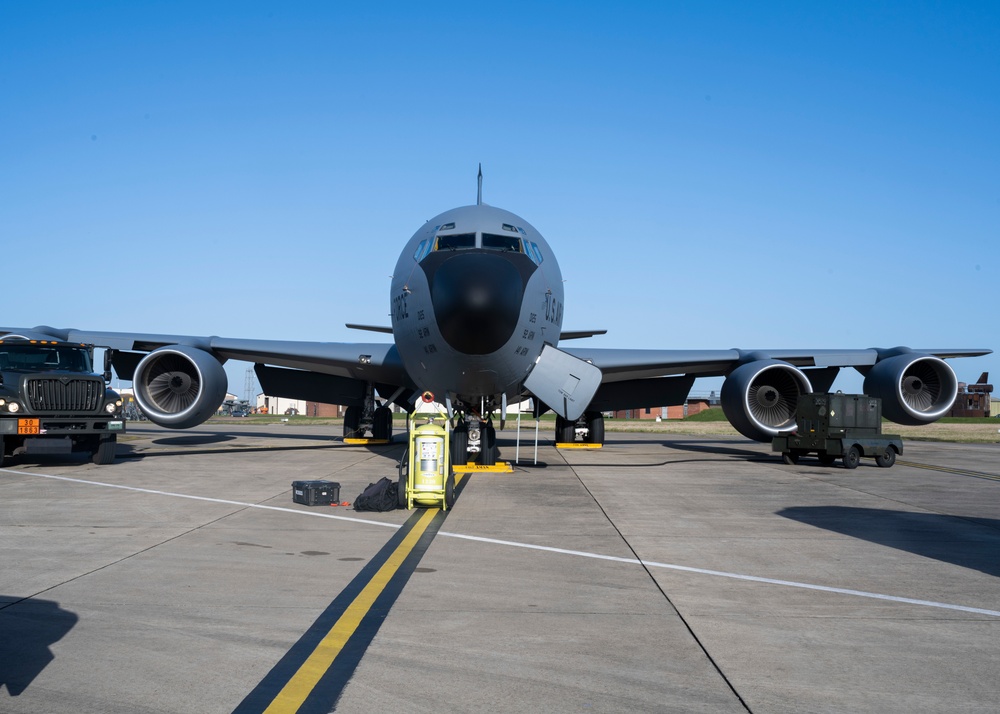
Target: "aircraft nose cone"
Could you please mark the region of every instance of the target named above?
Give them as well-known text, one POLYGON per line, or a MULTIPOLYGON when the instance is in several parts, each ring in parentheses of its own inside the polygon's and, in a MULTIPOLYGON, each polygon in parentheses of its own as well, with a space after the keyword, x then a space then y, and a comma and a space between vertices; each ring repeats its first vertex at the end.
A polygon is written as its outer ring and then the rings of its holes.
POLYGON ((506 344, 517 325, 524 291, 524 283, 519 270, 510 260, 498 255, 479 253, 465 253, 450 256, 432 270, 429 279, 433 307, 439 330, 450 346, 463 353, 471 355, 483 355, 495 352, 506 344))

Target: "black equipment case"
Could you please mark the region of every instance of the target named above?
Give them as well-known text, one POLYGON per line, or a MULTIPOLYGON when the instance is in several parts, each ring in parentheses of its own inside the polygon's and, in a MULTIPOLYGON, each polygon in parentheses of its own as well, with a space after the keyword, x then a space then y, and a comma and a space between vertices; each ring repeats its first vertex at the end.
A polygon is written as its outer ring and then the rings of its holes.
POLYGON ((340 483, 323 480, 292 481, 293 502, 309 506, 324 505, 330 505, 339 502, 340 483))

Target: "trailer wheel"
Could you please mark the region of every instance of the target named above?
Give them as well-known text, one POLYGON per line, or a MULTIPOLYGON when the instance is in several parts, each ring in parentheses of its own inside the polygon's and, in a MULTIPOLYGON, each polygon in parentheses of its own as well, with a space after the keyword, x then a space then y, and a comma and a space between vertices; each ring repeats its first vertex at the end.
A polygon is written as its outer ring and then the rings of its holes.
POLYGON ((843 456, 843 464, 846 469, 855 469, 859 465, 860 459, 860 452, 857 446, 852 445, 843 456))
POLYGON ((113 463, 116 454, 117 438, 117 434, 107 434, 97 437, 96 447, 92 452, 92 462, 99 465, 107 465, 113 463))
POLYGON ((875 461, 878 466, 884 468, 889 468, 893 466, 896 460, 896 452, 894 447, 890 445, 885 450, 884 454, 876 456, 875 461))
POLYGON ((445 486, 445 504, 448 509, 452 508, 455 502, 455 476, 452 472, 447 478, 445 486))
POLYGON ((784 452, 782 455, 782 459, 785 464, 790 465, 796 465, 798 462, 798 455, 792 452, 784 452))
POLYGON ((399 463, 399 479, 397 485, 397 501, 399 507, 404 509, 408 507, 406 491, 408 485, 409 465, 409 456, 407 447, 404 451, 399 463))

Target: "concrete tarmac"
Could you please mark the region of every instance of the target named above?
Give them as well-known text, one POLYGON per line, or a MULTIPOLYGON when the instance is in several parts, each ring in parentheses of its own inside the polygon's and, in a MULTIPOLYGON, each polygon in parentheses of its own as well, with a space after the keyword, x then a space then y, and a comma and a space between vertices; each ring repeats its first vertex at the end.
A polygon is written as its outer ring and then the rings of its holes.
MULTIPOLYGON (((764 445, 734 438, 609 433, 604 450, 556 450, 544 431, 537 466, 522 440, 522 463, 510 474, 473 473, 391 605, 376 614, 378 632, 354 653, 348 680, 318 709, 348 712, 494 711, 819 712, 996 712, 1000 694, 1000 446, 905 442, 905 453, 891 470, 866 460, 853 472, 807 459, 788 467, 764 445)), ((343 445, 331 427, 234 424, 178 432, 133 425, 114 465, 100 467, 83 460, 14 461, 0 472, 0 712, 232 712, 265 708, 244 703, 319 618, 412 515, 408 512, 367 513, 292 504, 290 481, 323 478, 341 483, 341 498, 349 501, 382 475, 395 479, 402 443, 368 448, 343 445)), ((514 459, 514 431, 500 434, 501 458, 514 459)))

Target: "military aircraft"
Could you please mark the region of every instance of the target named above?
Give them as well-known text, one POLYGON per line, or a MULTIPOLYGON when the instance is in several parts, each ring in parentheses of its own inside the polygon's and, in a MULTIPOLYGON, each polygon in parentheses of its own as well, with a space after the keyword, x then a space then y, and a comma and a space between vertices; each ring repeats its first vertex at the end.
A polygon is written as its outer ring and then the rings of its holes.
POLYGON ((119 377, 132 381, 136 400, 149 421, 178 430, 199 424, 215 413, 225 398, 228 380, 222 365, 229 359, 253 362, 263 392, 273 396, 346 405, 344 436, 370 433, 379 440, 392 436, 391 402, 411 411, 421 397, 444 404, 453 422, 453 459, 457 464, 476 459, 485 466, 496 460, 494 413, 502 425, 507 405, 531 396, 537 413, 556 412, 556 442, 574 442, 578 421, 587 442, 604 443, 603 411, 683 404, 697 376, 724 376, 720 399, 727 419, 746 437, 764 442, 794 427, 795 402, 802 394, 828 390, 842 367, 853 367, 865 375, 864 392, 882 398, 884 416, 903 425, 933 422, 948 412, 957 394, 958 380, 945 359, 986 355, 989 349, 912 349, 905 347, 832 350, 785 349, 663 350, 564 348, 559 343, 602 333, 606 330, 564 331, 563 281, 555 254, 541 234, 519 215, 482 203, 481 195, 476 204, 448 210, 425 223, 404 246, 395 267, 390 290, 391 326, 355 325, 349 327, 393 335, 390 343, 338 343, 260 340, 202 336, 108 332, 47 327, 0 328, 2 336, 90 343, 103 348, 119 377))

